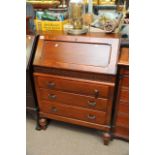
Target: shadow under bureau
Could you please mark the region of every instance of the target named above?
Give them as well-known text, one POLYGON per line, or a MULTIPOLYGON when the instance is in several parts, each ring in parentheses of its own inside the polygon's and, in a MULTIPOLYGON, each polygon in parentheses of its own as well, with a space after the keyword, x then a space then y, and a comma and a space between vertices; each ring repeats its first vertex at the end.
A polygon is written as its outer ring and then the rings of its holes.
POLYGON ((87 35, 73 36, 68 35, 61 32, 57 33, 54 32, 50 34, 44 34, 40 35, 33 64, 33 74, 39 107, 39 125, 40 129, 45 129, 47 125, 47 120, 52 119, 93 128, 103 131, 103 136, 104 144, 108 144, 108 143, 111 138, 111 124, 112 120, 111 116, 114 92, 115 84, 120 41, 119 36, 113 34, 111 35, 105 35, 97 33, 88 33, 87 35))

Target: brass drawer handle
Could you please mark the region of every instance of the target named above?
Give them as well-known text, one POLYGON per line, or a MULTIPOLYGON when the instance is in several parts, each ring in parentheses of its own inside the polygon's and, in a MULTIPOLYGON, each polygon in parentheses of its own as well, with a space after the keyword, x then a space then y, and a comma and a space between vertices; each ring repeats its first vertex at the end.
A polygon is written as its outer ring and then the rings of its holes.
POLYGON ((48 87, 50 88, 54 88, 55 87, 55 83, 53 82, 48 82, 48 87))
POLYGON ((58 111, 56 107, 52 107, 51 110, 53 112, 57 112, 58 111))
POLYGON ((95 117, 97 116, 93 115, 88 114, 87 118, 93 120, 97 118, 95 117))
POLYGON ((53 94, 48 94, 48 98, 53 100, 56 99, 57 96, 53 94))
POLYGON ((94 101, 88 101, 88 105, 94 107, 96 106, 96 102, 94 101))
POLYGON ((95 89, 94 91, 95 97, 96 99, 99 95, 99 90, 95 89))

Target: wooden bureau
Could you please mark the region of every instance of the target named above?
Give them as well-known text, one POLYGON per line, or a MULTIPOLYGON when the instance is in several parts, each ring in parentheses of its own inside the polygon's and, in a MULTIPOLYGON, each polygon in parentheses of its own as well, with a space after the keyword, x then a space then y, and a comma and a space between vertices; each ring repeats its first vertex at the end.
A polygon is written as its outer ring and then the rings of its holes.
POLYGON ((39 124, 41 129, 45 129, 47 125, 47 119, 52 119, 98 129, 104 131, 103 136, 104 144, 108 144, 108 143, 111 138, 111 117, 112 107, 115 85, 116 76, 117 68, 117 61, 119 53, 119 48, 120 40, 118 35, 104 35, 92 33, 88 33, 87 35, 73 36, 68 35, 60 32, 55 33, 41 35, 39 39, 37 48, 36 53, 33 64, 35 87, 39 106, 39 124))

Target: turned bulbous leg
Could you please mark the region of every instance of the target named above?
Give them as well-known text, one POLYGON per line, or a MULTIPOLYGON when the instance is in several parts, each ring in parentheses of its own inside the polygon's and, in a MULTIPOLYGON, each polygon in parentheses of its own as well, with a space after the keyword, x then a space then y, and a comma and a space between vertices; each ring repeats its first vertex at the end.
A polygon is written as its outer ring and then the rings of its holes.
POLYGON ((108 133, 103 133, 103 139, 104 145, 108 145, 111 139, 111 135, 108 133))
POLYGON ((40 118, 39 121, 40 129, 41 129, 45 130, 47 127, 47 125, 48 123, 46 118, 40 118))

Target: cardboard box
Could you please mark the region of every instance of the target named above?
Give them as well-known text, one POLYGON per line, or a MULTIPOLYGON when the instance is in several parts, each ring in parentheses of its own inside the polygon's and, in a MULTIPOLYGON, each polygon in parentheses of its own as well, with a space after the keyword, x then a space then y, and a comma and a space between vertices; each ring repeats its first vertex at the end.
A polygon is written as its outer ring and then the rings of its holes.
POLYGON ((69 23, 68 22, 68 20, 60 21, 46 21, 35 19, 34 22, 36 26, 36 30, 39 31, 46 31, 59 30, 63 30, 64 23, 65 24, 69 23))

